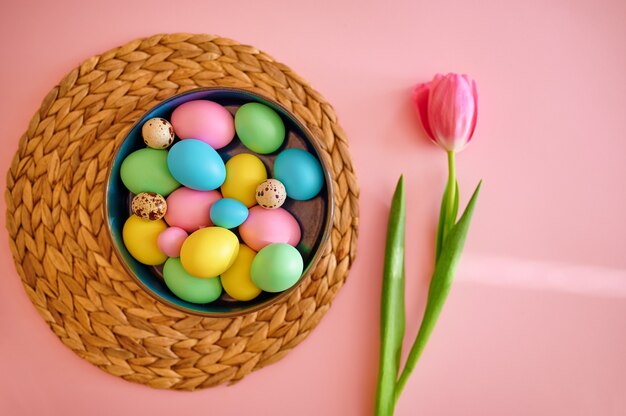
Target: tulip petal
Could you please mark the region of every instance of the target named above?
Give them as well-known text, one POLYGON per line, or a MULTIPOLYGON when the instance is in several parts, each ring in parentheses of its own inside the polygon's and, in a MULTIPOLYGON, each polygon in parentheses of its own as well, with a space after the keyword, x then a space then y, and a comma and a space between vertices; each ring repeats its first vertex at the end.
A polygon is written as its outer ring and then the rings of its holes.
POLYGON ((434 76, 432 81, 430 83, 431 90, 437 87, 441 81, 442 81, 447 77, 439 73, 434 76))
POLYGON ((436 134, 435 130, 433 127, 433 120, 432 115, 430 110, 430 106, 432 106, 432 99, 434 90, 438 88, 442 81, 445 80, 445 76, 443 74, 437 73, 433 78, 429 85, 429 92, 428 105, 426 109, 427 115, 429 122, 431 133, 431 138, 437 145, 443 146, 436 134))
POLYGON ((469 143, 471 140, 473 136, 477 122, 478 104, 477 102, 478 98, 476 82, 473 80, 470 81, 467 77, 469 83, 471 84, 473 98, 474 100, 474 113, 472 122, 472 126, 470 132, 467 142, 469 143))
POLYGON ((436 142, 434 135, 433 135, 428 116, 428 107, 429 103, 430 87, 428 83, 417 84, 414 89, 413 94, 414 102, 419 118, 424 129, 427 135, 432 141, 436 142))

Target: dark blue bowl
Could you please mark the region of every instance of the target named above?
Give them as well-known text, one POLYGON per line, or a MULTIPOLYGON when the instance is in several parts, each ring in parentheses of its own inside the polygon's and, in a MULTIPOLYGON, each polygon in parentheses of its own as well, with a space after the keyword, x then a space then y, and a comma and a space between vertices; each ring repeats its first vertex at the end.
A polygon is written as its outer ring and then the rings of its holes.
MULTIPOLYGON (((115 153, 108 173, 105 204, 105 214, 114 249, 124 267, 132 278, 153 297, 170 306, 187 313, 205 316, 218 317, 236 316, 260 310, 284 299, 289 296, 312 270, 321 257, 330 235, 333 215, 333 193, 329 167, 320 154, 320 147, 317 140, 311 133, 296 117, 280 104, 271 99, 243 89, 217 87, 193 90, 172 97, 160 103, 147 112, 132 128, 115 153), (302 239, 297 248, 303 256, 305 267, 303 275, 296 285, 284 292, 271 294, 264 292, 255 299, 247 302, 234 300, 224 293, 217 301, 207 304, 195 304, 184 301, 174 295, 164 283, 161 266, 147 266, 140 263, 133 258, 123 244, 122 235, 123 226, 130 213, 130 202, 133 196, 124 186, 120 178, 120 166, 125 157, 134 151, 145 147, 141 134, 141 128, 145 121, 154 117, 170 118, 171 114, 176 107, 186 102, 200 99, 207 99, 221 104, 234 114, 238 107, 249 102, 259 102, 271 107, 281 115, 286 127, 286 139, 282 147, 270 155, 257 155, 265 164, 270 177, 273 177, 273 162, 279 152, 286 148, 299 148, 306 149, 320 160, 325 174, 325 185, 317 197, 308 201, 295 201, 288 198, 283 207, 292 213, 299 223, 302 231, 302 239)), ((232 143, 218 151, 225 161, 234 155, 240 153, 252 153, 235 137, 232 143)))

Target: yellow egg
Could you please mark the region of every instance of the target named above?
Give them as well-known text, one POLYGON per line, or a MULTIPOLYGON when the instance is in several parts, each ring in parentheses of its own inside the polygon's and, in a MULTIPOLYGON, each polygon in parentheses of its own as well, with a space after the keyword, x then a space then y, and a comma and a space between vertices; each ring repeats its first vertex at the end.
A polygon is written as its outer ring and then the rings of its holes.
POLYGON ((239 248, 239 252, 235 261, 229 269, 222 273, 221 278, 222 285, 225 291, 234 299, 242 301, 247 301, 253 299, 259 295, 262 291, 252 282, 250 274, 251 265, 256 253, 252 249, 242 243, 239 248))
POLYGON ((142 263, 148 265, 158 265, 163 263, 167 260, 167 256, 160 250, 157 243, 159 234, 167 228, 166 223, 161 219, 154 221, 145 220, 135 215, 131 215, 126 221, 124 225, 122 235, 124 244, 127 249, 134 259, 142 263))
POLYGON ((226 162, 226 178, 221 187, 221 191, 224 198, 231 198, 236 199, 243 203, 248 208, 256 204, 255 193, 258 185, 267 179, 267 171, 262 161, 257 157, 251 154, 242 153, 234 156, 226 162))
POLYGON ((181 249, 180 258, 183 268, 190 274, 197 277, 208 278, 218 276, 228 269, 233 263, 237 256, 239 248, 239 243, 238 239, 234 233, 224 228, 218 227, 207 227, 196 231, 186 238, 181 249))

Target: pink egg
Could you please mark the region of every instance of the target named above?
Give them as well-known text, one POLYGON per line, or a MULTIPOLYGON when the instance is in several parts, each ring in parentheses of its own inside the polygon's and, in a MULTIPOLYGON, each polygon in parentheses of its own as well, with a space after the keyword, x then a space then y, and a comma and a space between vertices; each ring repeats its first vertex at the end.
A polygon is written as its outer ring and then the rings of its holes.
POLYGON ((188 235, 186 231, 181 228, 177 227, 169 227, 160 233, 157 240, 157 243, 160 250, 169 257, 179 257, 181 248, 184 242, 188 235))
POLYGON ((168 208, 164 218, 171 227, 179 227, 190 233, 204 227, 212 225, 210 217, 210 209, 213 203, 222 197, 220 192, 215 190, 207 191, 199 191, 184 187, 181 187, 170 194, 166 200, 168 208))
POLYGON ((182 139, 196 139, 205 142, 215 149, 222 148, 232 141, 235 134, 235 130, 233 117, 227 109, 220 105, 214 102, 206 100, 196 100, 187 102, 177 107, 173 112, 171 116, 171 123, 177 136, 182 139))
POLYGON ((269 210, 259 206, 255 206, 249 210, 249 214, 246 220, 239 228, 240 235, 245 244, 257 252, 267 245, 274 243, 286 243, 296 247, 301 237, 301 231, 298 222, 289 212, 282 208, 269 210))

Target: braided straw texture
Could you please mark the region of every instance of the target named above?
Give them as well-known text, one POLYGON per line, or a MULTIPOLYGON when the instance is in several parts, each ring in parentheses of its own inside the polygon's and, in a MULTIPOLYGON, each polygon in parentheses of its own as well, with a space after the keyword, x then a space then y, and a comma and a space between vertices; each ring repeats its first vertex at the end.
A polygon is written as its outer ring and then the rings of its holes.
POLYGON ((320 321, 345 280, 356 251, 358 219, 358 186, 344 133, 331 106, 295 72, 255 48, 216 36, 178 33, 139 39, 84 61, 48 93, 21 139, 7 177, 7 225, 13 257, 29 298, 60 340, 78 355, 111 374, 156 388, 194 390, 239 380, 251 372, 279 360, 302 341, 320 321), (137 119, 158 102, 180 92, 207 86, 231 86, 249 89, 277 100, 308 126, 320 143, 332 171, 335 199, 332 235, 315 270, 287 300, 261 311, 234 318, 206 318, 184 314, 157 301, 141 290, 125 272, 113 251, 102 211, 107 168, 113 152, 137 119))

